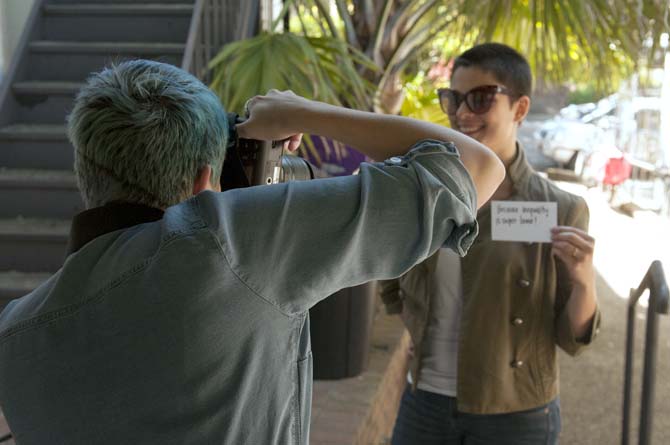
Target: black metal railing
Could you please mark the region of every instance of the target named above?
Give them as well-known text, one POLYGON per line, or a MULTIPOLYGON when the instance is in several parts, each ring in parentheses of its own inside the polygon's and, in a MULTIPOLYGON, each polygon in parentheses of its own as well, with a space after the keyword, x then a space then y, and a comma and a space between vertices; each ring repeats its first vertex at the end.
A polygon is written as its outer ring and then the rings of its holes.
POLYGON ((657 345, 658 341, 658 314, 669 314, 670 297, 666 280, 661 262, 655 260, 651 265, 638 288, 631 291, 628 304, 624 393, 623 412, 622 445, 629 445, 633 370, 634 329, 637 302, 645 291, 649 289, 649 302, 647 314, 642 388, 639 433, 639 445, 647 445, 651 443, 655 378, 657 345))
POLYGON ((257 33, 259 24, 259 1, 245 0, 196 0, 185 51, 182 63, 182 68, 194 75, 207 84, 211 81, 208 64, 224 45, 230 42, 250 37, 257 33))

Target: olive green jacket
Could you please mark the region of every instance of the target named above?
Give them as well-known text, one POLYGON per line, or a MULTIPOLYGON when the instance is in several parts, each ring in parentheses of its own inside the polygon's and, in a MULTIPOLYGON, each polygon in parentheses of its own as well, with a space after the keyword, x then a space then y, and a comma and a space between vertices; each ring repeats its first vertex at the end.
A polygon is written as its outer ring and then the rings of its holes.
MULTIPOLYGON (((579 339, 574 337, 565 305, 571 294, 571 285, 566 270, 560 260, 552 256, 550 243, 495 242, 491 240, 490 205, 485 205, 478 213, 479 235, 462 261, 463 300, 458 357, 458 409, 462 412, 481 414, 505 413, 530 409, 547 403, 558 395, 558 368, 556 344, 571 355, 575 355, 594 339, 600 323, 600 311, 596 311, 589 335, 579 339)), ((381 296, 389 313, 400 313, 411 336, 415 348, 409 364, 415 388, 421 371, 420 359, 430 310, 430 293, 438 256, 434 255, 398 279, 381 282, 381 296)), ((519 148, 516 157, 507 172, 513 183, 515 191, 509 200, 520 201, 557 201, 558 224, 587 229, 589 216, 587 205, 583 199, 561 190, 535 172, 527 162, 523 150, 519 148)))

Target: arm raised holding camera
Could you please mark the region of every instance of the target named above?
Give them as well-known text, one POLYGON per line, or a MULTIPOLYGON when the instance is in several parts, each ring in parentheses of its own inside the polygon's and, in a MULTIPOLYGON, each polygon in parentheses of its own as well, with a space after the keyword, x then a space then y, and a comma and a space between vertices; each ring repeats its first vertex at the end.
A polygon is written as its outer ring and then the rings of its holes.
POLYGON ((204 215, 226 215, 225 219, 212 216, 206 222, 222 246, 228 262, 249 289, 287 314, 299 314, 337 290, 373 280, 397 277, 441 247, 448 247, 464 256, 477 234, 476 214, 478 206, 489 198, 504 176, 504 167, 488 149, 474 140, 445 128, 412 119, 351 110, 304 99, 289 92, 271 91, 267 96, 255 96, 247 103, 248 119, 236 128, 241 138, 268 140, 283 140, 295 150, 303 132, 332 138, 354 147, 370 157, 384 162, 361 164, 359 175, 307 181, 286 182, 270 186, 237 189, 224 193, 205 193, 198 195, 199 208, 206 209, 204 215))
POLYGON ((356 149, 367 156, 377 161, 406 154, 409 148, 420 140, 429 139, 453 142, 459 151, 462 162, 473 180, 477 194, 477 208, 485 203, 496 189, 504 177, 504 168, 500 160, 485 146, 463 134, 442 126, 409 118, 354 110, 305 99, 290 92, 280 92, 272 89, 267 95, 253 97, 248 103, 249 119, 237 127, 241 137, 268 140, 289 140, 289 148, 295 150, 299 144, 301 133, 316 134, 340 141, 356 149))

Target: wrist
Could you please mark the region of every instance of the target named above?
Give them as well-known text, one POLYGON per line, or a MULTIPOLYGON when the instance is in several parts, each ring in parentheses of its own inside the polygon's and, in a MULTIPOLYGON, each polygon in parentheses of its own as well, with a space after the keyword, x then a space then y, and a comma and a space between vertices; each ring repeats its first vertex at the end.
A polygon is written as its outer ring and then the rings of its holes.
POLYGON ((595 279, 576 280, 573 280, 572 287, 573 285, 573 291, 583 295, 595 294, 595 279))
POLYGON ((328 137, 333 137, 329 128, 333 126, 337 127, 336 121, 340 108, 322 102, 310 100, 303 100, 297 107, 292 117, 299 127, 299 132, 304 133, 328 137))

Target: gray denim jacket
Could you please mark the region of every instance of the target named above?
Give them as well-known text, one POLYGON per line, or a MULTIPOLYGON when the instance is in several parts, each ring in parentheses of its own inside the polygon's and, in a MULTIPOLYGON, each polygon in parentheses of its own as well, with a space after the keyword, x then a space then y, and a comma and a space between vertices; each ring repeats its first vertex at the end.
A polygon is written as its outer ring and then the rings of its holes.
POLYGON ((19 444, 33 444, 304 444, 308 442, 312 381, 307 309, 341 288, 377 279, 399 276, 444 245, 465 252, 477 234, 475 189, 453 145, 425 140, 406 156, 374 164, 364 164, 357 176, 240 189, 222 193, 206 192, 167 210, 161 219, 102 234, 68 257, 62 269, 32 293, 11 303, 0 315, 0 403, 19 444))

